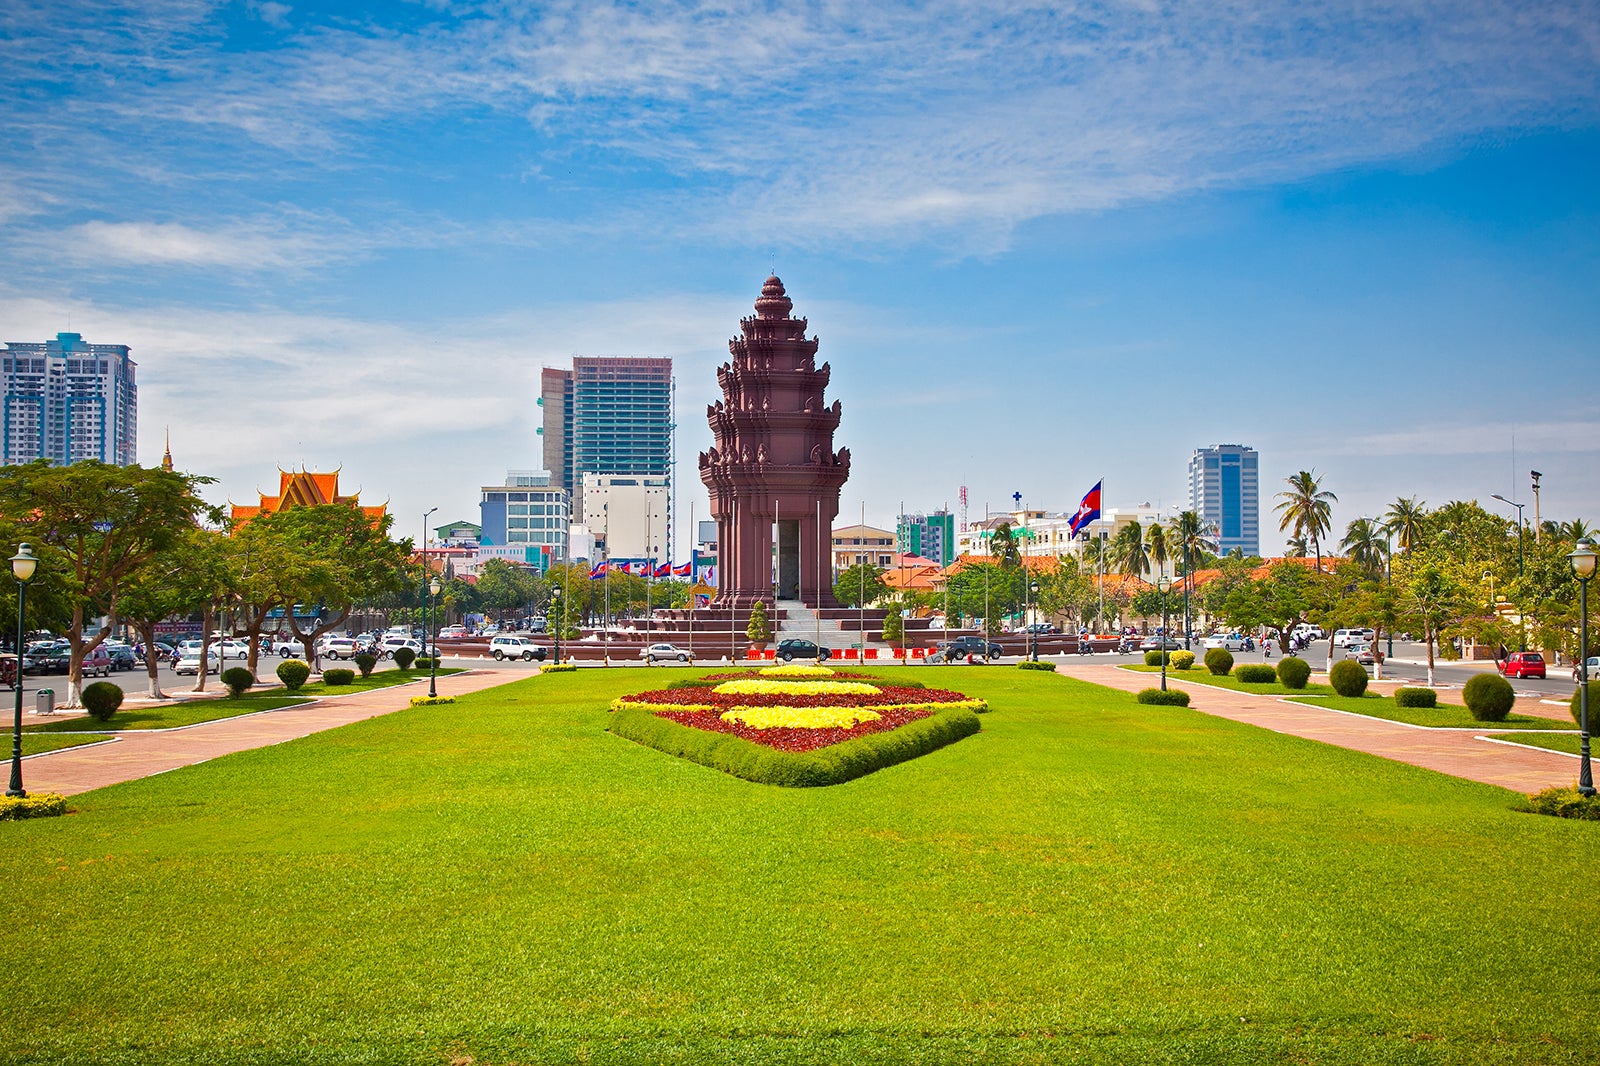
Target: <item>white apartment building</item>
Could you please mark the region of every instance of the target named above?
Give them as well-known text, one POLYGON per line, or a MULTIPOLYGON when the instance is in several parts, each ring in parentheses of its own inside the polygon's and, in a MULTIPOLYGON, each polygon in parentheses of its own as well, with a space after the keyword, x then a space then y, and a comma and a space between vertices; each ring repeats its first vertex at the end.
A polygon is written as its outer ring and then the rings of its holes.
POLYGON ((87 344, 78 333, 62 333, 54 340, 40 343, 8 342, 0 352, 0 375, 5 387, 0 440, 5 464, 25 463, 44 458, 63 465, 91 459, 121 467, 137 463, 137 405, 136 366, 126 345, 87 344))

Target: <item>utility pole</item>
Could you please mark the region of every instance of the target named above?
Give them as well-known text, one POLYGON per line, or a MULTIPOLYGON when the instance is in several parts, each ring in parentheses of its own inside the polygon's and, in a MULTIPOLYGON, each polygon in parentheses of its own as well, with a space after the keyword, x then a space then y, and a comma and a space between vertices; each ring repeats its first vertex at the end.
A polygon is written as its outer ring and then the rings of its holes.
POLYGON ((1534 528, 1536 545, 1542 543, 1540 501, 1540 480, 1542 476, 1541 472, 1534 470, 1530 471, 1532 482, 1532 490, 1534 497, 1534 505, 1535 515, 1534 528))

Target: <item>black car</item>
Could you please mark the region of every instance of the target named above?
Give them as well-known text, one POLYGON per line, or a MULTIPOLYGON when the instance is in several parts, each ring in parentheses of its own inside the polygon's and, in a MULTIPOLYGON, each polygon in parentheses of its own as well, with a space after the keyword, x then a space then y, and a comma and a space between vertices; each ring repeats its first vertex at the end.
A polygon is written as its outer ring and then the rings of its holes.
POLYGON ((70 665, 70 646, 65 642, 47 642, 32 645, 25 651, 23 659, 23 669, 25 674, 67 673, 70 665))
POLYGON ((993 660, 999 657, 1003 650, 998 643, 987 641, 981 637, 968 636, 957 638, 941 646, 935 656, 947 662, 965 659, 970 656, 993 660))
POLYGON ((796 659, 824 660, 832 656, 829 648, 821 648, 813 642, 799 639, 789 639, 779 642, 775 654, 777 659, 787 662, 796 659))
POLYGON ((138 660, 132 648, 125 645, 105 645, 112 664, 112 669, 118 671, 135 669, 138 665, 138 660))

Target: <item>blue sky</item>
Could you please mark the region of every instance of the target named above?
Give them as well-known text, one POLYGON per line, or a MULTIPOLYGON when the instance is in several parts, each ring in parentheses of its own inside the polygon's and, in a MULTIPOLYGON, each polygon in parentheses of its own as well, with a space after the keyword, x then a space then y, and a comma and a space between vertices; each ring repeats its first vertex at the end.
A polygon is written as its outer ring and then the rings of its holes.
POLYGON ((167 425, 179 464, 220 478, 215 495, 247 500, 283 466, 342 467, 348 485, 390 503, 405 534, 437 503, 443 517, 476 517, 477 487, 539 461, 537 371, 578 354, 670 354, 678 364, 680 520, 701 491, 692 459, 711 439, 702 414, 737 323, 774 267, 823 344, 854 462, 840 517, 887 523, 897 508, 953 506, 964 483, 976 514, 1021 490, 1030 506, 1067 510, 1103 474, 1111 506, 1182 500, 1189 450, 1220 441, 1257 446, 1269 494, 1294 470, 1315 468, 1338 495, 1337 526, 1399 497, 1528 499, 1527 469, 1543 471, 1545 517, 1600 519, 1600 193, 1600 16, 1593 3, 1156 3, 676 4, 174 3, 113 6, 14 2, 0 10, 0 340, 39 340, 70 327, 96 343, 130 343, 141 370, 141 459, 156 462, 167 425))

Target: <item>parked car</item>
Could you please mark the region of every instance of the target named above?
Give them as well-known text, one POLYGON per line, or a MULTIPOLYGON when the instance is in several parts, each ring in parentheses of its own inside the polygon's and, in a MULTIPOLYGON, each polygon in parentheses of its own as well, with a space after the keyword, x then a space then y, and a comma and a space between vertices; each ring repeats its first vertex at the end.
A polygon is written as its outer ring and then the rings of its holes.
POLYGON ((1170 637, 1152 636, 1144 639, 1139 645, 1139 651, 1166 650, 1170 651, 1181 650, 1183 646, 1181 641, 1170 637))
POLYGON ((1500 672, 1508 677, 1545 679, 1547 675, 1546 664, 1541 654, 1537 652, 1517 652, 1510 655, 1498 664, 1500 672))
POLYGON ((1027 633, 1042 635, 1055 634, 1060 632, 1059 628, 1053 624, 1045 622, 1036 622, 1026 626, 1023 631, 1027 633))
POLYGON ((139 660, 132 647, 124 643, 108 641, 102 644, 111 659, 113 670, 121 671, 136 669, 139 660))
POLYGON ((1355 661, 1362 665, 1375 665, 1378 660, 1379 656, 1370 644, 1358 643, 1348 645, 1345 654, 1345 658, 1355 661))
POLYGON ((998 658, 1004 652, 1000 644, 974 636, 963 636, 954 639, 940 646, 935 653, 935 657, 947 662, 964 660, 970 657, 990 660, 998 658))
POLYGON ((670 643, 657 643, 641 650, 640 656, 648 662, 668 660, 674 660, 687 663, 691 657, 688 651, 680 648, 670 643))
POLYGON ((293 658, 301 658, 305 655, 303 644, 297 639, 291 638, 273 637, 269 645, 269 651, 284 659, 293 658))
MULTIPOLYGON (((198 646, 191 651, 182 655, 173 667, 174 673, 181 675, 198 675, 201 660, 198 646)), ((208 673, 220 673, 222 666, 222 661, 218 650, 214 645, 208 649, 206 659, 208 673)))
POLYGON ((240 659, 247 659, 250 651, 250 641, 242 638, 227 638, 221 642, 223 658, 240 659))
POLYGON ((511 658, 526 661, 543 661, 547 656, 546 648, 536 644, 530 639, 513 635, 497 635, 490 641, 490 652, 497 661, 511 658))
POLYGON ((1210 635, 1201 641, 1202 649, 1221 648, 1231 652, 1246 650, 1247 641, 1240 633, 1210 635))
POLYGON ((362 646, 353 638, 328 636, 323 638, 316 647, 316 653, 319 657, 335 660, 352 658, 361 651, 362 646))
MULTIPOLYGON (((1600 680, 1600 656, 1590 656, 1586 663, 1587 676, 1589 680, 1600 680)), ((1573 681, 1577 682, 1581 680, 1579 664, 1574 664, 1572 671, 1573 681)))
POLYGON ((774 656, 779 660, 787 662, 796 659, 824 660, 831 657, 831 649, 820 647, 815 642, 798 639, 788 639, 778 643, 774 656))
POLYGON ((440 639, 459 639, 467 637, 469 633, 465 625, 453 624, 441 628, 437 634, 440 639))
POLYGON ((94 676, 109 677, 113 669, 112 658, 103 644, 85 653, 81 665, 81 676, 86 677, 94 676))
POLYGON ((70 646, 64 641, 44 641, 28 646, 24 653, 23 662, 23 670, 25 674, 67 673, 70 665, 70 646))

